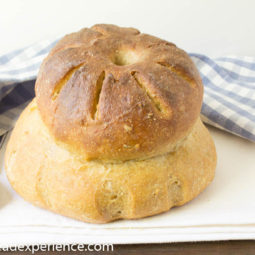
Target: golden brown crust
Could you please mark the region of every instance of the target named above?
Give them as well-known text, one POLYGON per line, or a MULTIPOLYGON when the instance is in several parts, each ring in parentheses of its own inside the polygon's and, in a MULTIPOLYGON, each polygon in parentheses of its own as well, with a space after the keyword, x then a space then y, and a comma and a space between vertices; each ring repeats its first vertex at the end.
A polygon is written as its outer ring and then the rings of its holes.
POLYGON ((41 66, 36 85, 36 97, 39 110, 43 120, 57 141, 63 142, 69 150, 74 151, 88 159, 101 159, 111 161, 121 161, 125 160, 147 158, 173 150, 177 144, 189 134, 199 114, 202 101, 203 88, 198 72, 188 55, 173 44, 146 34, 141 34, 138 30, 130 28, 122 28, 112 25, 96 25, 89 29, 85 28, 78 32, 66 36, 54 47, 41 66))
POLYGON ((94 161, 87 161, 76 153, 72 153, 56 143, 49 133, 48 129, 42 121, 34 99, 31 104, 24 110, 15 127, 8 144, 5 156, 5 167, 8 178, 13 187, 22 197, 36 205, 70 217, 84 221, 102 223, 121 218, 133 219, 152 215, 166 211, 172 207, 182 205, 196 196, 213 180, 216 163, 216 156, 214 144, 209 133, 198 118, 194 127, 184 143, 176 151, 144 160, 132 160, 120 163, 114 163, 94 161))

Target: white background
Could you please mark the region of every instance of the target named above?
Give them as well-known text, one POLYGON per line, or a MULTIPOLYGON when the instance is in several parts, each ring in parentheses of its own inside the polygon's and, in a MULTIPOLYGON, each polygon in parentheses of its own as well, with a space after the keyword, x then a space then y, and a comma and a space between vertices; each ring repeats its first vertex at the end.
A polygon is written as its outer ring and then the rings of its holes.
POLYGON ((255 17, 254 13, 255 7, 255 1, 251 0, 158 0, 154 1, 148 0, 74 0, 68 1, 62 0, 0 0, 0 55, 9 51, 26 46, 34 42, 59 35, 63 35, 81 28, 90 26, 96 23, 111 23, 123 26, 132 26, 138 28, 143 32, 150 33, 175 43, 180 47, 189 52, 194 52, 206 54, 210 56, 217 56, 229 54, 255 56, 255 17))

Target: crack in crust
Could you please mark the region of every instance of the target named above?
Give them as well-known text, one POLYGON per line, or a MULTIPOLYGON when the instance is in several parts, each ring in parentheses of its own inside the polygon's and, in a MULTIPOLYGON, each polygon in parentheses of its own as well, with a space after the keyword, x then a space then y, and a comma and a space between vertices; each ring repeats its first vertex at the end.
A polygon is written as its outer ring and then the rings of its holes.
POLYGON ((61 52, 65 50, 79 48, 83 46, 84 44, 82 43, 78 43, 80 44, 73 44, 67 45, 60 47, 55 50, 54 47, 50 53, 49 53, 48 57, 51 56, 52 56, 57 53, 61 52))
POLYGON ((151 92, 139 76, 137 72, 136 71, 132 71, 131 74, 138 85, 145 93, 152 104, 157 111, 160 115, 168 116, 168 118, 171 114, 171 111, 169 111, 168 107, 164 106, 164 104, 155 94, 151 92))
POLYGON ((94 99, 92 108, 91 113, 91 117, 93 120, 97 119, 98 115, 98 113, 100 97, 103 85, 105 78, 105 71, 102 71, 97 80, 96 85, 95 99, 94 99))
POLYGON ((90 29, 96 32, 100 33, 105 36, 109 36, 111 34, 115 33, 120 33, 120 34, 125 32, 128 33, 135 35, 139 35, 140 33, 140 31, 134 28, 121 28, 117 26, 108 24, 109 25, 103 24, 99 24, 92 26, 90 29))
POLYGON ((51 97, 53 101, 56 100, 62 89, 72 77, 77 70, 81 67, 84 66, 84 63, 83 63, 79 65, 74 67, 67 72, 64 76, 56 85, 52 93, 52 96, 51 97))
POLYGON ((95 26, 94 26, 90 28, 92 30, 99 33, 103 36, 107 36, 109 33, 106 32, 106 31, 99 27, 95 26))
POLYGON ((154 43, 149 45, 147 48, 151 48, 155 47, 164 46, 175 47, 177 46, 173 43, 169 42, 157 42, 159 43, 154 43))
POLYGON ((179 77, 187 82, 190 86, 190 87, 194 88, 196 87, 196 83, 194 79, 189 76, 181 67, 174 66, 169 64, 165 62, 157 62, 157 64, 158 64, 169 69, 169 70, 173 72, 179 77))

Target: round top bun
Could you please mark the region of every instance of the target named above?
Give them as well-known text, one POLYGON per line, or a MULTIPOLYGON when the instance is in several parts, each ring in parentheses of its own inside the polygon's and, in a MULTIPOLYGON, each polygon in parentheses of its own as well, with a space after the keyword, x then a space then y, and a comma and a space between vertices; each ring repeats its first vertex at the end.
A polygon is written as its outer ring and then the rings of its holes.
POLYGON ((64 144, 71 150, 78 153, 83 158, 87 160, 123 161, 134 159, 144 159, 172 151, 187 137, 199 116, 202 102, 203 88, 199 74, 194 64, 188 55, 173 44, 150 35, 141 33, 137 30, 132 28, 123 28, 113 25, 100 24, 65 36, 51 51, 41 66, 36 83, 36 99, 41 117, 56 141, 64 144))

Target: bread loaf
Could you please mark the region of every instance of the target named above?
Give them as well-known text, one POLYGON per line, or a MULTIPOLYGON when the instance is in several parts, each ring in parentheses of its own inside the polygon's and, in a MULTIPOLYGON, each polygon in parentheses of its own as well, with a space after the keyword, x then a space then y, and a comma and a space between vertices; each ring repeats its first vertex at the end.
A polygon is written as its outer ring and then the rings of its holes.
POLYGON ((121 161, 125 160, 147 158, 174 150, 177 144, 189 134, 198 117, 202 102, 203 86, 197 70, 188 55, 173 44, 146 34, 141 34, 137 29, 121 28, 110 25, 97 25, 89 29, 85 28, 77 33, 66 35, 52 50, 41 66, 36 83, 36 99, 41 116, 56 140, 62 142, 79 154, 83 154, 85 159, 101 159, 111 161, 121 161))
POLYGON ((63 37, 57 44, 42 63, 36 83, 36 97, 22 113, 9 140, 5 156, 5 166, 8 179, 15 190, 25 199, 36 205, 66 216, 88 222, 103 223, 119 219, 132 219, 144 217, 164 212, 175 206, 179 206, 196 197, 213 179, 216 165, 216 151, 211 137, 199 117, 202 102, 203 86, 197 70, 189 56, 173 44, 155 37, 140 32, 132 28, 122 28, 112 25, 97 25, 63 37))

